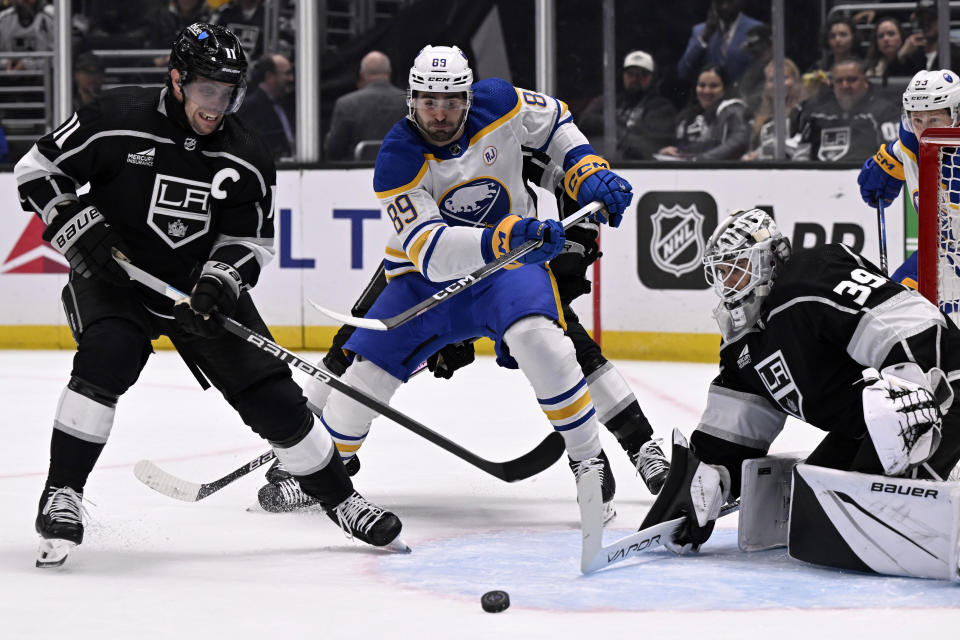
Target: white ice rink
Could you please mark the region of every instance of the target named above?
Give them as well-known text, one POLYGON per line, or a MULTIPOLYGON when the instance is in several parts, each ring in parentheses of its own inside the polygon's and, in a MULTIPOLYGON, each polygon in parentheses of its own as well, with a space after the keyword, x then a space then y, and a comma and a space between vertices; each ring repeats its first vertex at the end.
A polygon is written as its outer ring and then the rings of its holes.
MULTIPOLYGON (((579 529, 573 477, 562 461, 533 479, 506 485, 387 420, 378 418, 360 454, 362 469, 354 481, 364 495, 399 514, 412 555, 392 555, 350 541, 321 513, 275 515, 248 511, 263 480, 258 471, 198 503, 180 503, 144 487, 132 475, 133 464, 145 457, 192 481, 211 481, 267 449, 214 390, 203 392, 174 352, 154 354, 137 385, 120 401, 112 437, 85 490, 90 517, 84 542, 60 569, 36 570, 33 522, 47 467, 48 445, 56 401, 68 377, 72 352, 0 352, 1 459, 0 482, 0 639, 294 638, 416 640, 422 638, 706 639, 711 638, 940 638, 955 635, 960 624, 960 585, 849 574, 800 564, 779 551, 743 555, 736 548, 736 515, 724 519, 699 556, 677 557, 661 550, 586 577, 579 574, 579 529), (495 588, 510 592, 512 607, 491 615, 480 608, 480 595, 495 588)), ((521 374, 496 368, 491 358, 482 358, 447 382, 423 374, 397 392, 396 408, 491 460, 513 459, 544 438, 549 428, 521 374)), ((617 362, 661 437, 677 426, 687 435, 697 422, 715 366, 667 363, 617 362)), ((639 524, 652 501, 610 433, 601 434, 618 482, 617 517, 608 536, 623 535, 639 524)), ((790 422, 775 451, 810 450, 819 437, 814 428, 790 422)))

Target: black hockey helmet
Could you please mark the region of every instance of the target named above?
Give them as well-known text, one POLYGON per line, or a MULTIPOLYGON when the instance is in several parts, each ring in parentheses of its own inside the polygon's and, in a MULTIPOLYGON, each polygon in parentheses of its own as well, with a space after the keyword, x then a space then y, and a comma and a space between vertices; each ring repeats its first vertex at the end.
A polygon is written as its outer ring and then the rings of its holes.
POLYGON ((231 113, 238 109, 246 92, 246 76, 248 65, 245 53, 237 37, 229 30, 221 26, 198 22, 188 26, 181 31, 174 43, 170 54, 169 69, 177 69, 180 74, 180 87, 184 88, 200 77, 235 86, 223 113, 231 113))

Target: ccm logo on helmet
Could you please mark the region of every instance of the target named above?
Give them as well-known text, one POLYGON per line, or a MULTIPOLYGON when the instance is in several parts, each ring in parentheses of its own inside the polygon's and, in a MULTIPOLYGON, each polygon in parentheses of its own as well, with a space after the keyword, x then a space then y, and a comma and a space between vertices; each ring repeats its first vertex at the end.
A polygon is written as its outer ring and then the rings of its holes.
POLYGON ((925 489, 921 487, 913 487, 897 485, 897 484, 875 482, 871 484, 870 490, 874 492, 895 493, 908 496, 937 499, 938 494, 938 490, 932 489, 925 489))

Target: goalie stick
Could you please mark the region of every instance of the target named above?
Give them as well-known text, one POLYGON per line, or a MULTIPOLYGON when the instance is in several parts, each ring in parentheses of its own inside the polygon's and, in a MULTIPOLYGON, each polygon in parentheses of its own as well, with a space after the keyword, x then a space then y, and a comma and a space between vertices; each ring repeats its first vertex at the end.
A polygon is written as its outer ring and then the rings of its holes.
MULTIPOLYGON (((504 255, 456 281, 410 308, 396 315, 383 319, 359 317, 331 310, 308 299, 309 303, 320 312, 343 324, 366 329, 385 331, 401 325, 433 308, 442 302, 468 289, 512 262, 542 245, 543 239, 536 240, 531 239, 516 247, 504 255)), ((576 224, 603 207, 601 201, 594 201, 560 221, 565 229, 576 224)))
MULTIPOLYGON (((355 401, 376 411, 389 419, 485 472, 507 482, 513 482, 531 477, 545 470, 558 460, 565 451, 565 443, 559 432, 553 431, 529 452, 515 459, 499 462, 486 460, 366 393, 344 382, 337 376, 304 360, 265 337, 260 335, 229 317, 214 312, 213 316, 227 331, 279 360, 343 393, 355 401)), ((131 278, 177 302, 188 299, 187 295, 129 262, 121 253, 114 251, 114 257, 131 278)))
MULTIPOLYGON (((585 574, 593 572, 644 552, 658 548, 672 536, 684 521, 685 517, 679 517, 656 524, 621 538, 609 545, 603 546, 602 500, 600 479, 598 470, 590 470, 585 473, 578 484, 578 501, 581 514, 582 545, 581 560, 581 572, 585 574)), ((739 501, 722 506, 719 517, 738 511, 740 507, 739 501)))

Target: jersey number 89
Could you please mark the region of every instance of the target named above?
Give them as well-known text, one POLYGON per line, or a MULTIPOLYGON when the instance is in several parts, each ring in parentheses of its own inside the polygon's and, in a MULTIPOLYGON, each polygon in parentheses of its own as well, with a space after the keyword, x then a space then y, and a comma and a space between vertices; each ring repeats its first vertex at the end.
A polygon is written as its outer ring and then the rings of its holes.
POLYGON ((401 233, 405 225, 414 221, 417 217, 418 213, 408 195, 404 194, 395 198, 393 202, 387 206, 387 212, 397 233, 401 233))

